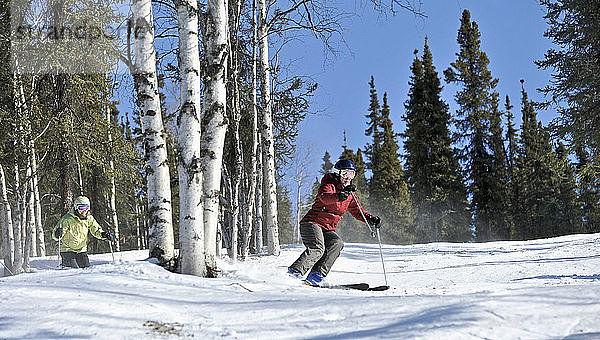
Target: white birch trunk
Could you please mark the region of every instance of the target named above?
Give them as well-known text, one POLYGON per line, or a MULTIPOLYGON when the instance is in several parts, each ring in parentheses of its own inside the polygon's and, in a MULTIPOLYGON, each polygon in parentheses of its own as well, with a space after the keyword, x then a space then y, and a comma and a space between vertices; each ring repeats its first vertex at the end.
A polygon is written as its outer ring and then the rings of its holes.
MULTIPOLYGON (((33 213, 30 220, 26 223, 33 223, 33 229, 28 230, 26 241, 30 231, 33 236, 29 244, 31 246, 26 250, 30 256, 45 256, 45 248, 42 223, 41 220, 41 207, 39 204, 39 194, 37 172, 37 163, 35 151, 35 146, 33 140, 29 140, 26 146, 23 139, 24 137, 19 137, 21 145, 27 150, 28 160, 27 168, 28 174, 26 177, 27 184, 24 184, 24 192, 26 192, 28 187, 34 199, 28 202, 27 209, 30 209, 29 204, 33 204, 33 213)), ((29 117, 31 114, 26 99, 23 85, 15 76, 13 85, 17 94, 17 114, 23 117, 29 117)), ((25 123, 24 126, 20 124, 18 129, 22 136, 26 134, 26 132, 31 133, 31 129, 29 123, 25 123)), ((35 76, 32 81, 32 86, 35 86, 35 76)), ((31 197, 27 196, 28 201, 31 197)), ((29 224, 25 224, 29 228, 29 224)))
POLYGON ((302 207, 301 200, 302 178, 301 176, 297 183, 296 212, 296 222, 295 241, 296 243, 300 243, 301 236, 300 235, 300 230, 301 208, 302 207))
POLYGON ((36 234, 37 256, 46 256, 45 242, 42 218, 42 211, 39 190, 38 178, 37 157, 35 149, 35 144, 33 140, 29 140, 30 156, 30 165, 32 170, 32 174, 31 178, 32 182, 32 187, 34 198, 34 206, 35 222, 36 234))
POLYGON ((179 149, 178 165, 180 208, 180 231, 179 240, 180 244, 179 269, 181 273, 204 277, 207 276, 207 268, 205 260, 202 185, 202 173, 200 159, 200 144, 201 132, 200 115, 201 111, 200 102, 200 88, 201 84, 200 75, 198 16, 198 5, 196 0, 174 0, 178 12, 179 31, 179 51, 181 84, 180 82, 181 107, 179 117, 178 145, 179 149))
POLYGON ((148 220, 149 219, 145 218, 148 214, 146 208, 147 210, 147 205, 141 205, 139 206, 142 218, 141 220, 142 224, 142 249, 149 249, 149 233, 148 220))
POLYGON ((258 0, 259 20, 260 58, 260 68, 262 75, 262 82, 261 86, 262 90, 263 108, 262 125, 263 143, 263 155, 264 189, 266 200, 266 205, 265 214, 267 234, 268 250, 268 255, 279 255, 280 249, 278 235, 277 206, 277 196, 275 174, 274 143, 272 112, 269 59, 268 42, 268 36, 266 0, 258 0))
MULTIPOLYGON (((16 274, 21 272, 23 267, 24 255, 27 251, 25 247, 26 233, 25 227, 26 223, 25 217, 24 196, 24 189, 22 192, 20 177, 20 170, 18 160, 15 160, 14 168, 15 174, 15 184, 14 188, 16 206, 15 208, 14 221, 15 253, 13 267, 16 274)), ((26 117, 26 106, 23 94, 24 94, 22 84, 17 82, 17 76, 13 74, 13 89, 15 94, 16 114, 21 117, 26 117)), ((24 147, 23 137, 23 125, 19 122, 16 130, 18 131, 18 140, 16 140, 14 144, 15 148, 24 147)))
POLYGON ((148 194, 149 229, 149 250, 150 256, 158 259, 161 264, 169 266, 173 264, 174 254, 174 241, 172 219, 170 178, 167 160, 167 154, 158 88, 156 66, 156 56, 154 44, 154 28, 151 0, 133 0, 133 6, 135 61, 133 76, 137 93, 145 152, 148 194))
POLYGON ((28 187, 29 191, 27 197, 27 204, 28 212, 27 210, 28 220, 28 224, 30 229, 30 233, 32 240, 31 239, 30 256, 35 258, 37 255, 37 247, 38 249, 37 240, 37 230, 35 214, 35 196, 33 190, 33 182, 30 176, 29 183, 28 187))
POLYGON ((34 197, 33 190, 32 173, 30 165, 28 165, 26 179, 27 177, 27 182, 24 188, 26 192, 26 198, 27 234, 31 239, 29 244, 28 253, 30 257, 36 256, 37 252, 37 237, 36 235, 37 229, 35 225, 35 218, 34 197))
POLYGON ((141 215, 139 205, 136 197, 134 205, 135 217, 136 229, 137 249, 139 250, 143 249, 143 234, 141 228, 140 217, 141 215))
POLYGON ((224 141, 227 128, 226 109, 226 88, 225 84, 227 67, 227 42, 228 26, 227 5, 226 0, 208 0, 206 20, 206 74, 204 78, 204 100, 202 122, 202 164, 204 171, 204 222, 206 261, 210 276, 216 276, 216 237, 218 226, 219 198, 224 141))
MULTIPOLYGON (((233 218, 233 209, 232 182, 228 167, 224 164, 222 171, 221 181, 220 216, 222 244, 226 249, 229 256, 233 258, 233 241, 232 236, 234 233, 233 227, 234 223, 233 218)), ((216 251, 219 251, 219 243, 216 251)))
POLYGON ((75 149, 74 152, 76 162, 77 172, 77 176, 79 191, 78 195, 83 195, 83 179, 81 165, 78 155, 77 151, 75 149))
MULTIPOLYGON (((261 254, 263 250, 263 171, 258 171, 257 174, 256 190, 256 194, 255 199, 256 203, 255 214, 256 212, 255 229, 255 238, 256 250, 257 254, 261 254)), ((261 144, 257 143, 257 167, 262 170, 263 166, 262 149, 261 144)), ((259 132, 257 135, 257 142, 262 138, 259 132)))
POLYGON ((253 32, 252 55, 252 143, 250 155, 250 160, 251 168, 248 180, 248 192, 246 198, 246 226, 244 232, 244 238, 241 252, 242 258, 246 258, 249 254, 251 239, 254 233, 253 232, 256 228, 254 222, 254 211, 256 208, 255 200, 256 202, 257 170, 257 163, 256 159, 258 144, 258 135, 257 96, 257 61, 256 63, 258 45, 257 32, 256 0, 253 0, 253 32))
MULTIPOLYGON (((120 235, 118 217, 116 207, 116 196, 115 171, 114 162, 111 154, 109 161, 110 177, 110 195, 108 200, 109 206, 109 212, 111 223, 113 227, 114 235, 116 242, 114 242, 115 246, 115 251, 120 251, 120 247, 119 236, 120 235)), ((108 126, 108 134, 107 136, 109 145, 112 145, 113 139, 112 141, 110 109, 107 105, 106 112, 106 119, 108 126)))
POLYGON ((4 260, 4 276, 10 275, 14 274, 14 268, 13 268, 15 249, 14 232, 13 233, 12 214, 11 207, 8 199, 6 187, 6 179, 3 167, 0 163, 0 204, 2 205, 0 209, 2 213, 2 219, 0 219, 2 236, 3 262, 4 260))
POLYGON ((35 242, 36 236, 34 211, 33 202, 34 201, 32 188, 31 173, 31 168, 28 166, 26 170, 26 180, 23 184, 23 188, 25 200, 25 238, 24 259, 23 268, 25 271, 29 271, 30 265, 30 258, 34 256, 36 247, 35 242))
POLYGON ((23 238, 22 217, 23 217, 22 213, 23 211, 21 207, 22 203, 21 198, 21 191, 19 190, 20 184, 19 172, 19 168, 18 164, 15 164, 15 188, 18 188, 15 190, 16 196, 16 207, 14 217, 14 252, 13 273, 17 274, 22 272, 23 258, 23 238))
POLYGON ((233 92, 231 110, 232 108, 232 126, 234 149, 234 162, 232 174, 232 213, 232 240, 230 256, 233 260, 237 260, 239 252, 239 235, 241 228, 240 210, 242 202, 241 185, 244 159, 243 158, 242 144, 239 133, 241 116, 239 85, 239 74, 240 70, 239 59, 239 40, 237 36, 239 30, 241 11, 241 0, 235 0, 235 6, 229 6, 234 9, 234 13, 230 13, 233 27, 231 36, 230 51, 230 59, 232 72, 231 87, 233 92))

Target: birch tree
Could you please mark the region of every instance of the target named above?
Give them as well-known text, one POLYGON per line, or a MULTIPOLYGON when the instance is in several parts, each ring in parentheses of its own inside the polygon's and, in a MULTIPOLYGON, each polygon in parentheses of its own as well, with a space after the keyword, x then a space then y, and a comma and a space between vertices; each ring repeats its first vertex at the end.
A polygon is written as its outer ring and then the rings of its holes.
POLYGON ((13 229, 11 207, 8 199, 6 187, 6 179, 4 169, 0 163, 0 204, 2 205, 0 209, 0 218, 2 238, 2 243, 4 267, 4 276, 13 275, 14 273, 13 265, 15 256, 15 250, 13 229))
POLYGON ((228 162, 231 167, 231 222, 231 246, 228 252, 230 257, 235 260, 238 256, 240 231, 244 231, 245 228, 241 227, 245 219, 241 214, 241 206, 247 202, 243 199, 242 184, 244 168, 244 155, 240 131, 241 112, 240 77, 242 65, 242 55, 240 47, 240 31, 242 12, 242 2, 239 0, 231 0, 229 8, 230 27, 229 59, 228 63, 230 80, 228 82, 228 97, 229 101, 228 112, 230 119, 230 126, 229 131, 231 147, 231 160, 228 162))
POLYGON ((171 266, 174 258, 174 241, 171 210, 171 194, 169 170, 167 162, 167 152, 164 136, 165 132, 162 120, 156 68, 156 54, 154 44, 154 28, 151 0, 133 0, 133 10, 135 61, 133 68, 133 74, 137 95, 137 103, 140 109, 140 116, 145 154, 146 164, 149 223, 149 246, 150 256, 158 259, 160 263, 171 266))
POLYGON ((17 274, 22 272, 23 258, 23 230, 22 225, 23 221, 22 219, 23 213, 22 204, 21 193, 19 189, 20 185, 20 179, 19 175, 20 169, 15 159, 15 164, 14 168, 15 172, 15 195, 16 207, 15 212, 13 217, 14 245, 14 254, 15 254, 13 262, 13 273, 17 274))
POLYGON ((206 51, 206 66, 204 80, 204 99, 202 121, 201 157, 204 174, 203 182, 204 200, 204 221, 206 262, 209 276, 216 276, 216 236, 218 225, 219 200, 224 141, 227 128, 226 109, 226 87, 225 83, 227 67, 227 45, 228 26, 227 5, 224 0, 209 0, 207 4, 205 41, 206 51))
POLYGON ((30 162, 30 166, 32 170, 31 180, 32 182, 32 189, 34 197, 34 206, 35 222, 36 234, 37 256, 45 256, 46 254, 44 234, 42 219, 42 210, 40 198, 38 178, 38 171, 37 158, 34 140, 32 138, 29 142, 30 162))
POLYGON ((267 250, 269 255, 279 255, 280 251, 278 235, 277 208, 277 197, 275 171, 275 156, 273 130, 272 103, 271 99, 269 55, 267 12, 266 0, 258 0, 258 8, 259 22, 258 29, 260 56, 259 62, 262 81, 261 83, 262 103, 262 126, 261 131, 263 138, 262 140, 264 193, 266 198, 265 207, 265 214, 267 237, 267 250))
MULTIPOLYGON (((115 168, 113 159, 112 155, 109 155, 110 187, 108 203, 110 220, 113 227, 114 236, 116 241, 115 244, 115 250, 120 252, 119 233, 119 225, 117 212, 116 205, 116 195, 115 172, 115 168)), ((107 129, 108 133, 107 136, 109 145, 112 145, 113 141, 111 130, 111 124, 110 109, 111 108, 107 107, 106 112, 107 129)))
POLYGON ((248 189, 246 197, 246 203, 247 223, 243 232, 243 240, 241 252, 242 258, 246 257, 250 250, 251 239, 254 231, 257 227, 254 221, 256 206, 256 194, 258 170, 257 163, 258 141, 258 124, 257 81, 257 58, 258 36, 257 27, 256 0, 253 0, 252 21, 253 30, 252 43, 252 70, 251 101, 252 136, 250 154, 250 172, 247 185, 248 189))
POLYGON ((26 172, 26 179, 23 184, 23 191, 25 199, 25 203, 24 207, 25 211, 24 215, 25 217, 25 236, 24 259, 23 268, 25 271, 29 271, 30 265, 30 257, 35 256, 35 251, 36 247, 35 242, 36 238, 35 233, 34 209, 33 204, 34 199, 33 196, 31 176, 31 168, 27 165, 26 172))
MULTIPOLYGON (((263 172, 258 170, 257 174, 255 203, 256 202, 254 227, 254 231, 255 249, 257 254, 261 254, 263 250, 263 182, 263 172)), ((257 139, 256 145, 257 147, 256 151, 257 158, 256 162, 259 169, 262 169, 263 165, 262 150, 262 145, 257 141, 261 141, 261 135, 259 131, 256 135, 257 139)))
MULTIPOLYGON (((321 40, 326 50, 334 54, 337 52, 332 41, 335 37, 341 37, 341 23, 347 15, 340 14, 325 1, 299 0, 289 4, 290 8, 275 8, 269 19, 266 7, 277 5, 272 3, 267 6, 267 0, 257 0, 258 18, 259 72, 261 80, 261 123, 263 168, 263 187, 265 199, 265 210, 264 214, 267 237, 268 255, 278 255, 280 251, 279 244, 279 228, 277 219, 278 211, 277 203, 276 162, 275 156, 274 113, 273 103, 275 98, 271 84, 272 80, 269 53, 269 34, 289 35, 291 31, 310 32, 321 40)), ((281 143, 277 145, 292 148, 288 143, 281 143)), ((296 84, 302 84, 296 78, 291 81, 296 84)), ((281 154, 277 156, 279 160, 285 158, 281 154)), ((283 125, 287 123, 280 120, 283 125)))
POLYGON ((177 9, 179 26, 179 35, 180 85, 181 107, 179 115, 179 127, 178 144, 179 150, 178 165, 180 208, 179 236, 180 250, 179 271, 184 274, 188 274, 205 277, 207 273, 205 259, 202 188, 202 177, 200 153, 201 126, 200 121, 200 72, 198 18, 197 0, 174 0, 177 9))

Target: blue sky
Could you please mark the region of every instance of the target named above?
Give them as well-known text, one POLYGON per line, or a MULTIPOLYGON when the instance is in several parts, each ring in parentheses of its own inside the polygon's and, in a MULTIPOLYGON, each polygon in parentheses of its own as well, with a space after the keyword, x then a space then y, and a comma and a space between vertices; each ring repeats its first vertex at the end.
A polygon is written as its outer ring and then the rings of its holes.
MULTIPOLYGON (((319 41, 308 40, 303 47, 291 53, 299 58, 296 67, 314 78, 319 84, 319 90, 313 101, 314 109, 324 110, 325 114, 311 115, 302 123, 298 145, 302 148, 311 147, 314 175, 320 166, 322 157, 327 149, 334 160, 342 153, 343 131, 346 130, 349 148, 363 148, 369 140, 364 134, 366 123, 365 115, 369 104, 369 80, 373 74, 380 101, 387 92, 395 132, 402 133, 405 128, 401 117, 404 113, 404 103, 408 96, 408 84, 414 49, 419 49, 420 56, 427 35, 436 68, 444 86, 443 97, 453 113, 457 107, 454 98, 456 87, 443 83, 443 70, 448 68, 458 50, 456 38, 463 9, 471 11, 471 19, 477 22, 481 35, 482 50, 489 56, 492 75, 500 80, 497 88, 503 103, 504 96, 508 94, 514 107, 513 114, 520 120, 521 79, 525 79, 525 86, 531 99, 541 101, 545 98, 535 90, 546 85, 550 77, 550 71, 538 70, 534 63, 553 45, 542 34, 548 28, 543 18, 544 10, 535 0, 424 0, 422 9, 428 17, 421 19, 406 11, 400 11, 394 16, 381 17, 368 7, 357 8, 361 15, 353 19, 344 35, 352 52, 324 65, 319 41)), ((552 112, 540 112, 538 118, 546 124, 554 117, 552 112)), ((361 0, 349 0, 347 5, 351 11, 361 4, 361 0)))
MULTIPOLYGON (((369 79, 373 75, 380 100, 387 91, 394 129, 398 133, 404 132, 405 127, 401 117, 404 113, 404 104, 408 96, 408 85, 414 49, 418 49, 420 56, 427 35, 436 68, 444 86, 443 97, 453 113, 458 108, 453 98, 457 87, 443 83, 443 71, 455 60, 458 49, 456 38, 463 9, 471 11, 471 19, 477 22, 481 35, 482 50, 489 56, 492 75, 500 80, 497 89, 503 102, 504 96, 508 94, 514 107, 513 112, 520 126, 520 79, 526 79, 525 85, 530 99, 541 101, 545 99, 536 89, 543 87, 550 81, 550 71, 538 70, 533 61, 543 58, 545 52, 554 45, 542 35, 547 26, 543 18, 545 11, 536 0, 423 0, 422 10, 428 17, 418 18, 410 12, 401 10, 395 15, 381 16, 370 7, 370 0, 337 0, 338 5, 347 6, 340 11, 358 13, 344 24, 344 38, 349 48, 335 59, 325 60, 321 43, 310 34, 304 34, 304 42, 297 40, 280 50, 282 63, 293 59, 292 74, 311 76, 320 85, 311 105, 311 110, 322 112, 317 115, 309 115, 301 124, 299 137, 297 143, 301 154, 310 148, 310 171, 308 188, 312 184, 322 163, 322 157, 327 149, 335 162, 342 152, 343 133, 345 129, 349 148, 363 148, 370 140, 364 134, 366 123, 365 115, 369 105, 369 79)), ((134 102, 133 96, 120 94, 122 112, 130 112, 134 102)), ((554 116, 554 112, 538 112, 538 118, 546 125, 554 116)), ((123 83, 132 90, 131 78, 125 71, 123 83)), ((176 98, 177 94, 171 88, 166 95, 171 98, 176 98)), ((294 186, 289 183, 291 191, 295 194, 294 186)), ((276 48, 276 44, 272 44, 272 54, 276 48)), ((171 106, 176 105, 176 101, 169 101, 171 106)), ((286 173, 294 171, 287 168, 286 173)))

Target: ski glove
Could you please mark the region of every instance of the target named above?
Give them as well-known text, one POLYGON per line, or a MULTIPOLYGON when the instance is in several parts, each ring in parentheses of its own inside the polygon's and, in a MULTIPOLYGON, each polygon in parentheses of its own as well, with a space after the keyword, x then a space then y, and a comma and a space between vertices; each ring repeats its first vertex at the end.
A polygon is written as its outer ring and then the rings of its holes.
POLYGON ((346 200, 350 195, 351 193, 356 191, 357 189, 355 185, 353 184, 349 184, 342 189, 342 191, 338 193, 338 198, 340 202, 342 202, 346 200))
POLYGON ((60 227, 56 229, 54 233, 56 238, 59 239, 62 237, 63 233, 63 229, 64 228, 60 227))
POLYGON ((115 239, 113 234, 109 231, 103 231, 100 236, 110 241, 114 241, 115 239))
POLYGON ((370 225, 376 228, 380 228, 381 220, 378 216, 370 215, 366 217, 367 220, 370 225))

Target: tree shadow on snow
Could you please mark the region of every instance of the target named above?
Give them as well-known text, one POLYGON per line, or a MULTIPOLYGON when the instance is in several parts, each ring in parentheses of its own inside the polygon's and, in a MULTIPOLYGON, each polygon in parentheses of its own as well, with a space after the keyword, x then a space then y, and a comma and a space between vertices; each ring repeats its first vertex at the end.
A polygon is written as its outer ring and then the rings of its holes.
POLYGON ((461 304, 455 304, 428 309, 413 315, 403 316, 398 316, 399 321, 382 327, 378 327, 338 334, 323 334, 309 339, 339 339, 376 338, 384 334, 386 338, 402 338, 427 337, 427 332, 433 330, 438 331, 442 329, 449 331, 456 329, 462 329, 478 321, 472 314, 468 312, 469 307, 461 304))
POLYGON ((527 277, 514 279, 511 281, 513 281, 535 280, 539 279, 543 280, 550 279, 563 279, 570 278, 568 279, 587 280, 600 280, 600 274, 590 275, 578 275, 574 274, 576 275, 544 275, 531 277, 527 277))
MULTIPOLYGON (((0 317, 0 339, 5 340, 35 339, 88 339, 93 338, 89 335, 85 335, 81 334, 75 335, 67 335, 59 333, 54 331, 46 330, 38 330, 34 332, 30 332, 25 334, 15 335, 11 335, 10 326, 14 326, 14 318, 4 317, 0 317)), ((16 331, 13 333, 21 333, 16 331)))
POLYGON ((511 264, 540 263, 542 264, 547 263, 564 262, 568 262, 583 261, 593 259, 600 258, 600 255, 592 255, 590 256, 570 257, 550 258, 528 259, 507 260, 503 261, 496 261, 478 262, 456 265, 441 267, 408 270, 395 272, 396 273, 424 272, 430 271, 434 271, 446 269, 452 269, 473 267, 488 266, 502 265, 511 264))
POLYGON ((596 332, 592 333, 587 333, 575 334, 564 337, 563 340, 577 340, 582 339, 580 340, 589 339, 599 339, 600 337, 600 332, 596 332))

